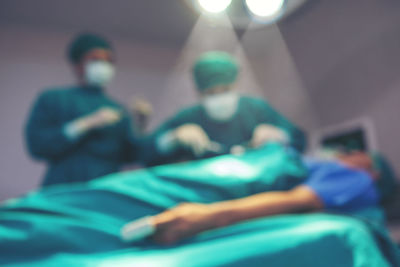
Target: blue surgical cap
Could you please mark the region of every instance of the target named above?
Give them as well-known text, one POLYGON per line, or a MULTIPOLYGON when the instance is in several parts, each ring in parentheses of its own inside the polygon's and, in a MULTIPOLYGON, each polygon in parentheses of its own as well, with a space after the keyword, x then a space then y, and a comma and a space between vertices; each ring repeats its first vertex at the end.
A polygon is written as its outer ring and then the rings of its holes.
POLYGON ((238 65, 235 59, 229 54, 225 52, 217 51, 213 51, 202 54, 196 61, 193 66, 193 77, 198 89, 201 91, 220 85, 227 85, 232 84, 236 80, 238 73, 238 65))
POLYGON ((111 43, 104 38, 98 35, 90 33, 84 33, 76 36, 70 44, 68 48, 68 57, 71 62, 75 64, 79 62, 88 51, 99 48, 108 50, 112 50, 111 43))

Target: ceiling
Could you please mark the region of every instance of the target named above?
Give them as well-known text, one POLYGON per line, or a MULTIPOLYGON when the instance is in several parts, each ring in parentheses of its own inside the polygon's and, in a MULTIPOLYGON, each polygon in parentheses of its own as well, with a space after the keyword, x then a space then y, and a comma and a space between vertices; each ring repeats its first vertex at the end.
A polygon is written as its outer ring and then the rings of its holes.
MULTIPOLYGON (((50 0, 0 0, 0 26, 6 24, 47 28, 74 32, 79 31, 86 30, 138 40, 153 42, 160 42, 164 44, 177 45, 184 43, 199 15, 187 5, 188 0, 77 0, 60 1, 50 0)), ((290 0, 289 2, 297 2, 301 3, 306 0, 290 0)), ((233 0, 233 4, 236 4, 242 0, 233 0)), ((291 8, 291 12, 299 6, 290 4, 296 8, 291 8)))
POLYGON ((0 24, 13 24, 38 27, 53 28, 57 30, 74 31, 88 30, 127 37, 132 37, 156 42, 161 41, 173 43, 178 43, 187 36, 196 20, 197 15, 189 10, 180 0, 115 0, 111 1, 107 0, 71 0, 65 1, 43 0, 2 0, 0 3, 0 24))

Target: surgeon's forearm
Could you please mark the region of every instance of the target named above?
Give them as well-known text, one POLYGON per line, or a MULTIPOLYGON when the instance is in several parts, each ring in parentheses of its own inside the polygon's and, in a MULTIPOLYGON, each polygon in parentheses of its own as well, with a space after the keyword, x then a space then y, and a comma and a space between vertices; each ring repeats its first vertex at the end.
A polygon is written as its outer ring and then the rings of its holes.
POLYGON ((63 130, 64 135, 69 139, 69 140, 74 141, 78 139, 88 131, 90 127, 89 123, 86 122, 84 118, 83 120, 82 118, 68 123, 64 125, 63 130))
POLYGON ((174 130, 168 130, 168 131, 157 137, 155 142, 156 144, 157 151, 163 155, 167 155, 172 153, 176 148, 178 145, 178 143, 174 130))
POLYGON ((263 193, 240 199, 212 204, 211 207, 214 210, 215 226, 218 227, 229 225, 243 221, 255 218, 273 215, 304 211, 311 211, 321 209, 323 206, 322 202, 315 193, 305 186, 300 186, 290 191, 284 192, 271 192, 263 193))

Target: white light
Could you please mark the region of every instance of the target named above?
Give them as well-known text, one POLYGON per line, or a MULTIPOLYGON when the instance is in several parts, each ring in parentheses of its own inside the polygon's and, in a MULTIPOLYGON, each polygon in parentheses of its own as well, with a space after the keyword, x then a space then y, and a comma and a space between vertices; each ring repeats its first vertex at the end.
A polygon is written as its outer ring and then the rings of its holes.
POLYGON ((270 17, 278 14, 282 8, 284 4, 285 0, 246 0, 246 4, 249 10, 255 15, 261 17, 270 17))
POLYGON ((219 13, 223 11, 230 5, 232 0, 198 0, 199 5, 206 11, 212 13, 219 13))

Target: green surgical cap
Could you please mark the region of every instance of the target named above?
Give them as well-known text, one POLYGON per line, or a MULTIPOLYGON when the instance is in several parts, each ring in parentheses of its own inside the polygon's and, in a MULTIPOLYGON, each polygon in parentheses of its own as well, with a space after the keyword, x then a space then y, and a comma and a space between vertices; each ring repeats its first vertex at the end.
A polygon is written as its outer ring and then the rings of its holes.
POLYGON ((384 203, 391 199, 395 193, 396 183, 396 176, 390 164, 381 154, 375 152, 371 154, 375 170, 379 172, 379 178, 377 184, 378 190, 380 194, 381 202, 384 203))
POLYGON ((85 54, 91 50, 99 48, 103 49, 112 50, 112 46, 107 40, 100 36, 94 34, 88 33, 83 33, 85 34, 80 34, 76 36, 70 44, 68 48, 68 57, 71 62, 75 64, 79 62, 85 54))
POLYGON ((238 72, 238 65, 235 59, 229 54, 224 52, 216 51, 211 51, 213 52, 208 52, 202 55, 198 58, 193 66, 193 77, 198 89, 201 91, 220 85, 227 85, 231 84, 236 80, 238 72))

